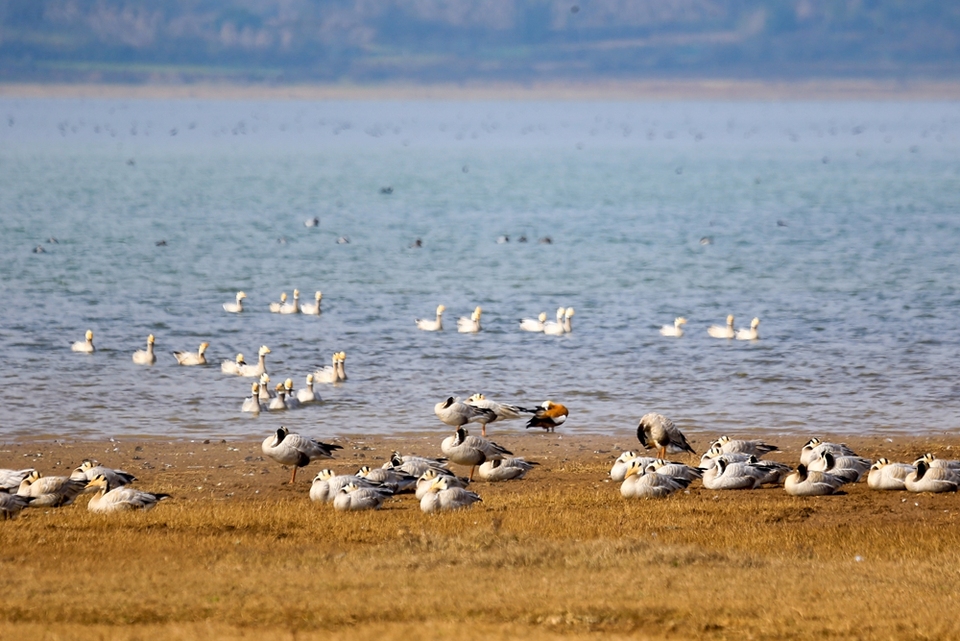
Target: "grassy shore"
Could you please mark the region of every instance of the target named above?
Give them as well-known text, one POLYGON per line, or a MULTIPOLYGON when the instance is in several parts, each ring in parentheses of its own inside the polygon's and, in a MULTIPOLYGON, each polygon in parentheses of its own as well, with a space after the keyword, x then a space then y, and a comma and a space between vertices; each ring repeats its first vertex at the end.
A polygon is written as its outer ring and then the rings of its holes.
MULTIPOLYGON (((1 639, 194 639, 415 638, 497 639, 598 638, 806 639, 821 638, 948 638, 960 634, 960 622, 953 615, 960 603, 960 496, 874 492, 861 483, 839 496, 804 499, 789 497, 779 488, 737 492, 712 492, 699 485, 662 501, 626 501, 605 475, 620 449, 637 447, 630 438, 500 432, 493 439, 541 465, 523 481, 472 486, 485 500, 471 511, 424 516, 412 495, 391 498, 379 512, 342 514, 307 497, 311 477, 325 465, 343 472, 384 461, 392 450, 436 456, 442 433, 398 438, 343 438, 337 460, 315 463, 301 472, 295 487, 282 484, 289 474, 261 455, 258 441, 22 442, 0 444, 0 467, 35 467, 48 475, 65 474, 88 456, 137 474, 139 488, 173 494, 152 512, 106 516, 87 513, 85 496, 64 509, 28 509, 15 521, 0 522, 1 639)), ((929 450, 947 458, 960 447, 960 436, 843 438, 864 456, 908 460, 929 450)), ((769 458, 795 463, 803 438, 777 437, 782 450, 769 458)))

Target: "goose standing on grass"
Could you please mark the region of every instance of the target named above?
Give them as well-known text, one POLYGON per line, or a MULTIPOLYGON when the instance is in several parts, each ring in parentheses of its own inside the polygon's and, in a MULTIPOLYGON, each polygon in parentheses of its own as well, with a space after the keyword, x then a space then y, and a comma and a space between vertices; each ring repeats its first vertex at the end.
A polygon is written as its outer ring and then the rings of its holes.
POLYGON ((306 377, 306 386, 297 391, 296 399, 302 404, 306 404, 321 401, 321 397, 315 391, 313 386, 314 384, 314 378, 313 374, 308 374, 306 377))
POLYGON ((498 482, 523 479, 529 471, 533 469, 538 463, 534 462, 529 462, 522 458, 511 458, 507 459, 498 459, 485 462, 479 466, 478 470, 479 478, 484 481, 491 482, 498 482))
POLYGON ((315 302, 314 304, 306 303, 301 304, 300 307, 301 313, 307 315, 321 315, 321 308, 322 292, 316 290, 314 298, 315 302))
POLYGON ((49 477, 43 476, 38 471, 34 471, 21 481, 17 493, 18 495, 31 498, 30 507, 58 507, 72 504, 74 500, 84 489, 86 485, 86 480, 76 480, 63 476, 53 476, 49 477))
POLYGON ((684 317, 677 317, 672 325, 663 325, 659 331, 662 336, 669 337, 681 337, 685 334, 682 326, 688 322, 684 317))
POLYGON ((324 367, 323 369, 319 369, 313 373, 314 383, 335 383, 339 382, 339 369, 338 364, 340 353, 338 351, 332 355, 332 364, 324 367))
POLYGON ((356 483, 352 482, 341 488, 333 500, 333 508, 339 511, 349 511, 372 510, 380 509, 384 501, 392 495, 388 490, 382 488, 368 487, 361 487, 356 483))
POLYGON ((623 482, 620 488, 621 495, 625 498, 662 498, 687 487, 691 481, 684 478, 676 478, 648 471, 649 467, 644 467, 640 459, 635 459, 628 464, 623 482))
POLYGON ((505 404, 488 399, 482 393, 476 393, 468 398, 465 403, 474 407, 489 409, 494 412, 495 416, 492 420, 481 419, 477 421, 481 423, 482 429, 482 436, 486 437, 486 428, 488 424, 497 421, 519 418, 525 410, 517 406, 505 404))
POLYGON ((800 464, 795 471, 787 475, 784 481, 784 487, 787 493, 793 496, 817 496, 834 494, 844 483, 843 479, 825 472, 809 471, 804 464, 800 464))
POLYGON ((183 366, 206 365, 207 361, 205 355, 205 351, 209 346, 209 342, 202 342, 199 347, 197 352, 183 352, 181 351, 173 352, 173 354, 178 363, 183 366))
POLYGON ((547 319, 547 315, 545 312, 541 312, 537 319, 522 319, 520 322, 520 329, 523 331, 538 333, 544 333, 544 326, 547 319))
POLYGON ((488 423, 496 420, 495 412, 486 408, 477 407, 461 402, 459 398, 449 397, 448 399, 435 405, 435 414, 445 424, 458 428, 471 422, 488 423))
POLYGON ((948 468, 942 467, 931 467, 923 458, 916 462, 916 469, 907 475, 904 481, 906 490, 910 492, 919 493, 926 492, 933 493, 956 492, 960 483, 960 474, 948 468))
POLYGON ((547 335, 558 336, 565 334, 564 325, 564 316, 567 309, 560 307, 557 311, 555 321, 546 321, 544 324, 543 333, 547 335))
POLYGON ((756 340, 759 338, 758 329, 760 322, 759 318, 756 317, 752 319, 749 329, 743 328, 737 330, 735 337, 738 340, 756 340))
POLYGON ((280 427, 275 434, 267 437, 262 444, 262 453, 284 466, 292 466, 291 485, 295 482, 297 468, 304 467, 314 460, 333 458, 333 452, 342 449, 341 445, 323 443, 291 432, 285 427, 280 427))
POLYGON ((245 398, 242 404, 241 411, 242 412, 258 414, 262 411, 262 409, 259 397, 259 390, 260 386, 258 382, 252 383, 251 397, 245 398))
POLYGON ((16 494, 11 494, 0 492, 0 517, 2 520, 15 519, 22 510, 27 507, 34 499, 16 494))
POLYGON ((448 511, 467 508, 471 507, 474 503, 483 501, 478 494, 455 485, 445 476, 441 476, 434 480, 420 502, 421 510, 425 513, 433 513, 439 511, 448 511))
POLYGON ((93 342, 93 331, 88 329, 85 334, 85 340, 74 342, 71 347, 72 352, 87 353, 95 353, 95 348, 93 342))
POLYGON ((95 513, 110 513, 119 511, 134 510, 147 511, 155 507, 158 502, 169 497, 171 495, 160 493, 150 493, 123 486, 113 486, 104 475, 98 475, 86 485, 87 489, 98 489, 97 493, 89 501, 87 509, 95 513))
POLYGON ((154 347, 155 337, 151 333, 147 338, 147 345, 146 350, 138 350, 133 353, 132 359, 135 364, 144 365, 153 365, 156 361, 156 357, 154 351, 154 347))
POLYGON ((572 326, 571 319, 575 313, 572 307, 566 308, 562 322, 563 328, 565 333, 572 333, 572 326))
POLYGON ((674 453, 688 452, 692 454, 696 453, 688 443, 685 437, 670 419, 659 413, 648 413, 641 418, 637 429, 637 437, 640 443, 647 449, 659 449, 657 458, 664 459, 667 452, 674 453))
POLYGON ((427 319, 416 319, 415 321, 418 328, 424 331, 442 331, 442 315, 445 310, 444 304, 437 307, 435 320, 427 319))
POLYGON ((521 410, 535 414, 526 424, 525 428, 536 427, 541 427, 547 432, 553 432, 557 426, 562 425, 566 420, 569 414, 568 408, 561 404, 546 400, 538 408, 521 410))
POLYGON ((916 471, 915 467, 911 465, 903 463, 894 463, 885 458, 881 457, 872 465, 867 478, 867 484, 872 489, 888 491, 901 491, 906 490, 905 481, 907 476, 916 471))
POLYGON ((236 294, 235 302, 231 303, 224 303, 222 306, 225 311, 231 313, 241 313, 243 310, 243 306, 242 301, 248 296, 243 292, 241 291, 236 294))
POLYGON ((709 336, 722 339, 733 339, 735 336, 734 321, 734 317, 732 314, 727 316, 725 326, 721 326, 715 325, 708 327, 707 331, 709 336))
POLYGON ((444 439, 441 444, 441 450, 450 462, 460 465, 470 466, 471 470, 468 478, 472 481, 477 466, 489 461, 506 458, 504 456, 512 456, 512 452, 493 442, 481 437, 468 435, 465 429, 459 427, 455 434, 444 439))
POLYGON ((280 313, 281 308, 285 305, 287 300, 287 296, 286 292, 282 292, 280 298, 280 302, 270 302, 268 306, 268 310, 272 313, 280 313))
POLYGON ((299 290, 294 288, 293 295, 293 302, 282 305, 279 310, 279 314, 296 314, 300 313, 299 296, 299 290))
POLYGON ((266 345, 259 347, 258 354, 258 361, 257 365, 242 364, 239 368, 239 375, 243 377, 259 377, 266 372, 265 363, 265 356, 272 352, 266 345))
POLYGON ((469 318, 462 317, 458 319, 457 324, 459 334, 460 333, 477 333, 481 331, 480 319, 482 311, 481 307, 477 306, 469 318))
POLYGON ((222 361, 221 366, 221 372, 225 374, 236 375, 240 375, 241 369, 246 364, 242 353, 238 353, 233 361, 227 360, 222 361))

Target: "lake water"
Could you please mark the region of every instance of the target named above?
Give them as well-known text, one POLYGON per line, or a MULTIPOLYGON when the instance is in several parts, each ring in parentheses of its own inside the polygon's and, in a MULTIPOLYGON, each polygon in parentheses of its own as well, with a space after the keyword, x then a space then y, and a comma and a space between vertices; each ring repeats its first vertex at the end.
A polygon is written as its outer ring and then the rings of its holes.
MULTIPOLYGON (((494 399, 530 405, 552 398, 571 408, 563 433, 629 434, 646 411, 660 411, 700 438, 749 432, 892 434, 909 430, 931 433, 960 427, 960 104, 924 102, 739 103, 735 102, 457 102, 24 100, 0 99, 0 375, 6 394, 0 413, 2 439, 157 435, 178 438, 263 436, 281 424, 317 436, 447 429, 432 413, 436 401, 481 390, 494 399), (253 379, 222 376, 218 363, 242 351, 251 361, 262 343, 272 348, 267 361, 272 381, 302 380, 337 350, 347 351, 347 383, 317 386, 325 403, 297 411, 251 417, 238 411, 253 379), (574 306, 573 333, 558 338, 519 332, 518 319, 574 306), (322 317, 268 314, 267 304, 297 287, 308 298, 323 290, 322 317), (760 341, 712 340, 705 331, 735 313, 738 327, 760 317, 760 341), (192 349, 206 339, 212 367, 179 368, 170 351, 192 349), (439 302, 447 307, 444 333, 418 332, 413 318, 430 317, 439 302), (455 319, 482 305, 482 334, 457 335, 455 319), (159 359, 154 367, 135 366, 130 356, 154 333, 159 359), (690 320, 682 339, 660 337, 657 328, 681 315, 690 320), (68 348, 89 328, 95 331, 96 355, 75 354, 68 348), (248 310, 238 316, 221 311, 239 289, 248 293, 248 310)), ((519 420, 491 431, 523 430, 519 420)))

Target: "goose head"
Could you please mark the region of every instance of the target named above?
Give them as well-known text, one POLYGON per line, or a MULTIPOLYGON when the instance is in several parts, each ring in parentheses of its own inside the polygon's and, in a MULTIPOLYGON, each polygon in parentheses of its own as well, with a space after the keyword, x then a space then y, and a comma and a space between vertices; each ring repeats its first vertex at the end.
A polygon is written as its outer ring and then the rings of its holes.
POLYGON ((203 355, 209 346, 209 342, 202 342, 199 346, 198 350, 198 354, 203 355))
POLYGON ((264 356, 267 354, 271 353, 271 351, 268 347, 264 345, 259 348, 258 353, 259 356, 264 356))
POLYGON ((85 333, 85 340, 89 342, 93 340, 93 331, 88 329, 85 333))

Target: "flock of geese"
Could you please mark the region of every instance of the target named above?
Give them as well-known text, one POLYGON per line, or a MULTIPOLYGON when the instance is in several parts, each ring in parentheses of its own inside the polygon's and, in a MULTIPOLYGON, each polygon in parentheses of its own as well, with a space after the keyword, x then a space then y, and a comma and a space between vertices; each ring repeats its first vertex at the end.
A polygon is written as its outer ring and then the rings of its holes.
MULTIPOLYGON (((540 313, 538 319, 520 319, 520 329, 524 331, 559 336, 572 332, 572 326, 571 319, 574 314, 574 308, 559 307, 557 312, 555 321, 548 321, 546 312, 540 313)), ((482 306, 477 306, 469 317, 459 317, 457 323, 457 332, 462 333, 478 333, 482 329, 480 321, 482 312, 482 306)), ((443 331, 443 314, 446 310, 445 306, 441 304, 436 309, 435 318, 415 319, 416 327, 421 330, 435 332, 443 331)))

